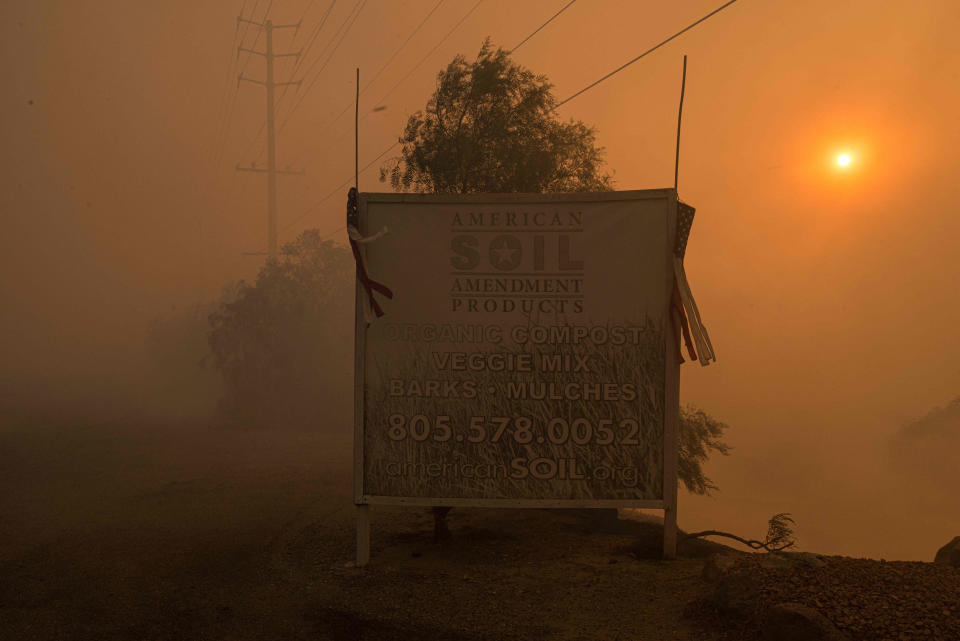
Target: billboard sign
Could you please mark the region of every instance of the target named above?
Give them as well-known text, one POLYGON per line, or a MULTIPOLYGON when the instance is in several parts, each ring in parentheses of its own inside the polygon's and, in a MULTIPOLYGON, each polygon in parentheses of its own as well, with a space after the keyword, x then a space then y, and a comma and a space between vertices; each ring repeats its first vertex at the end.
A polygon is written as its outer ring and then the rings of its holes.
POLYGON ((470 195, 359 194, 358 232, 372 241, 358 245, 365 274, 358 286, 355 496, 357 504, 398 503, 429 505, 601 506, 666 507, 677 490, 675 461, 678 379, 676 343, 670 324, 677 200, 673 189, 582 194, 470 195), (365 290, 367 277, 390 288, 392 299, 365 290), (362 310, 373 296, 384 314, 376 318, 362 310))

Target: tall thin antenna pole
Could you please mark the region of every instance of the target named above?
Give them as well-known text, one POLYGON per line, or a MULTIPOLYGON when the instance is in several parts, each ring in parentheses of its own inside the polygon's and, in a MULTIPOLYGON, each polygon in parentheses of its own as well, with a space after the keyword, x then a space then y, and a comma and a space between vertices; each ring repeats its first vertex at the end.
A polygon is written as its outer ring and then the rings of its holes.
POLYGON ((679 157, 680 149, 680 140, 682 112, 685 88, 685 81, 687 62, 687 56, 683 55, 683 66, 681 92, 678 115, 677 137, 675 163, 675 174, 674 189, 677 190, 678 184, 679 157))
POLYGON ((358 182, 358 124, 359 100, 359 67, 356 70, 356 86, 355 109, 355 188, 358 194, 359 193, 358 182))

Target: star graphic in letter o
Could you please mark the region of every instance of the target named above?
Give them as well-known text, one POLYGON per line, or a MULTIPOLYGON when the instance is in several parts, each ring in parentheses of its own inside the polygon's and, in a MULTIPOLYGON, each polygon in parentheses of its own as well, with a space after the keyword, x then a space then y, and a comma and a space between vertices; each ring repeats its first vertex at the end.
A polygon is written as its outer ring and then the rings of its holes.
POLYGON ((503 235, 495 237, 489 246, 489 256, 490 262, 496 269, 505 271, 514 269, 520 264, 522 252, 521 243, 516 237, 508 235, 503 235))

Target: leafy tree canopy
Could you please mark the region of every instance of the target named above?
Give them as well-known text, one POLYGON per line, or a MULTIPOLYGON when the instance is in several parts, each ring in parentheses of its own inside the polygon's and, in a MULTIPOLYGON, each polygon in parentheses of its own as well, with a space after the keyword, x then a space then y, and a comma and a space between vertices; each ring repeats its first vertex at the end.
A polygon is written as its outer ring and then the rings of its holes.
POLYGON ((678 477, 688 491, 694 494, 707 495, 718 488, 704 472, 703 466, 712 451, 726 456, 731 448, 721 440, 726 429, 727 425, 715 419, 701 409, 688 405, 680 408, 678 448, 678 477))
POLYGON ((503 49, 493 49, 488 38, 473 63, 458 55, 438 76, 437 86, 425 109, 410 116, 400 141, 402 153, 381 168, 380 181, 388 180, 395 190, 434 193, 521 193, 603 191, 612 189, 612 177, 604 171, 604 149, 596 145, 595 130, 579 121, 561 122, 553 112, 556 102, 547 79, 514 63, 503 49))

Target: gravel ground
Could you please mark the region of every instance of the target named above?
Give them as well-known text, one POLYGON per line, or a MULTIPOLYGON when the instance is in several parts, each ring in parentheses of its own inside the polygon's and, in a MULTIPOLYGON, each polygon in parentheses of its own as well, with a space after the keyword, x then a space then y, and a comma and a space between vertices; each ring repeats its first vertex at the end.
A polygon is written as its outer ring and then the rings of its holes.
POLYGON ((743 637, 749 638, 768 608, 779 603, 798 603, 818 610, 852 641, 918 640, 955 641, 960 639, 960 569, 941 564, 918 562, 900 562, 822 555, 818 567, 801 563, 789 568, 764 568, 760 555, 749 555, 740 558, 724 580, 729 588, 749 595, 757 601, 752 624, 714 619, 714 623, 727 624, 731 630, 739 629, 743 637))
MULTIPOLYGON (((705 557, 730 548, 700 539, 682 544, 678 560, 660 560, 662 528, 655 520, 598 523, 575 513, 540 510, 454 510, 449 519, 453 539, 439 544, 432 541, 432 519, 425 509, 373 508, 372 563, 362 570, 351 566, 355 537, 348 443, 329 442, 311 434, 198 431, 187 425, 183 430, 37 429, 0 433, 0 482, 16 491, 0 493, 0 639, 88 641, 178 641, 182 639, 245 641, 391 641, 395 640, 498 641, 715 641, 756 638, 758 629, 752 621, 714 618, 699 598, 711 586, 700 577, 705 557)), ((755 586, 751 603, 762 609, 786 600, 813 606, 836 623, 852 640, 921 639, 960 640, 960 570, 931 564, 825 557, 821 568, 765 569, 758 555, 744 555, 731 574, 755 586)))
POLYGON ((602 526, 574 514, 542 510, 454 510, 449 517, 453 538, 439 544, 432 542, 432 519, 424 509, 383 509, 375 510, 371 564, 362 571, 343 561, 353 556, 351 512, 341 513, 322 524, 304 521, 284 543, 278 565, 286 568, 288 582, 324 594, 322 610, 315 612, 321 631, 330 639, 392 640, 397 639, 434 639, 448 641, 531 641, 670 640, 713 641, 728 638, 723 630, 715 633, 683 617, 684 605, 699 592, 703 557, 725 547, 704 541, 689 547, 684 555, 673 561, 660 560, 661 525, 650 522, 624 522, 602 526), (321 527, 336 535, 321 540, 316 534, 321 527))

